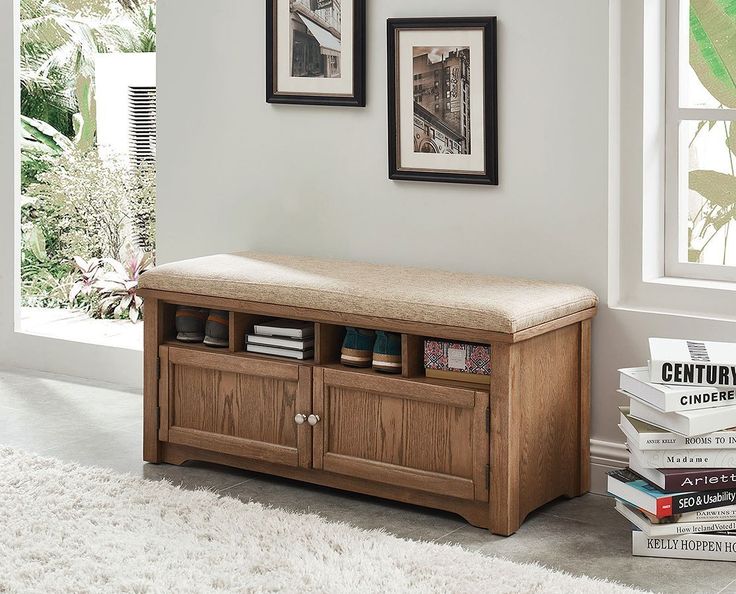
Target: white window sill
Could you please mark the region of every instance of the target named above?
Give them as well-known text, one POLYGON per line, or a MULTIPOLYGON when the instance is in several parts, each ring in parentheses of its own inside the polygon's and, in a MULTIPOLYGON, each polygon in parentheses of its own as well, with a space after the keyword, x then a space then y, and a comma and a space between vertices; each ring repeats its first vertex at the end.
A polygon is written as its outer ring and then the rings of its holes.
POLYGON ((687 310, 678 310, 647 304, 641 304, 630 302, 621 302, 608 305, 611 310, 635 313, 669 316, 702 320, 706 320, 731 324, 736 324, 736 316, 732 316, 687 310))
POLYGON ((702 289, 722 291, 736 291, 736 282, 710 280, 674 277, 662 277, 644 280, 644 282, 660 285, 667 285, 683 287, 701 288, 702 289))

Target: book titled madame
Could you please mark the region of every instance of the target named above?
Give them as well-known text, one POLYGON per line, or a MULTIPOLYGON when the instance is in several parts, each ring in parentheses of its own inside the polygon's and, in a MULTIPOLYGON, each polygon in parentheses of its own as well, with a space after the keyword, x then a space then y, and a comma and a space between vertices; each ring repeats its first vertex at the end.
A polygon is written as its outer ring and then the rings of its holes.
POLYGON ((656 338, 649 338, 650 352, 649 373, 651 382, 674 385, 732 387, 736 386, 736 343, 732 343, 656 338))

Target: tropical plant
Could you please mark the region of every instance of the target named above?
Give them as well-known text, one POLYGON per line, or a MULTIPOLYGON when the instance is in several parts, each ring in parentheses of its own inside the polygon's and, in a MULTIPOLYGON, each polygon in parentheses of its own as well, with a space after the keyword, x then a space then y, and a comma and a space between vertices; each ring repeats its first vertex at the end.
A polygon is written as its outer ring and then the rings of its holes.
POLYGON ((81 276, 74 284, 70 290, 69 295, 69 302, 74 304, 78 296, 87 297, 92 294, 95 289, 95 283, 101 280, 104 270, 102 266, 102 261, 98 258, 91 258, 88 261, 78 256, 73 257, 78 272, 81 276))
POLYGON ((40 182, 29 187, 29 195, 37 198, 61 216, 61 225, 59 229, 62 250, 70 258, 72 253, 84 258, 95 257, 110 257, 119 258, 124 244, 124 225, 126 221, 125 202, 130 183, 128 169, 120 162, 102 160, 96 150, 85 153, 73 150, 59 156, 52 168, 40 175, 40 182))
MULTIPOLYGON (((117 159, 102 161, 96 149, 96 117, 94 69, 97 54, 107 52, 155 52, 155 0, 100 0, 85 2, 70 0, 20 0, 21 32, 21 231, 21 292, 23 305, 50 307, 82 307, 99 318, 101 289, 92 287, 103 275, 116 271, 103 258, 118 261, 139 249, 153 254, 155 242, 155 173, 151 170, 133 170, 117 159)), ((140 311, 140 303, 133 299, 136 311, 140 311)))
POLYGON ((144 52, 155 51, 155 7, 151 4, 144 5, 125 3, 131 7, 121 15, 95 18, 74 13, 57 0, 20 0, 21 29, 21 114, 45 122, 69 138, 73 138, 78 148, 84 151, 93 147, 96 130, 94 87, 94 66, 97 53, 114 52, 144 52))
MULTIPOLYGON (((724 108, 736 108, 736 0, 690 0, 690 64, 703 86, 724 108)), ((727 243, 730 227, 736 220, 736 169, 734 161, 736 154, 736 128, 733 122, 729 125, 724 121, 725 145, 722 149, 727 152, 730 173, 698 169, 689 172, 689 188, 704 199, 690 220, 689 237, 689 262, 701 262, 706 247, 719 235, 727 243), (725 234, 719 233, 726 226, 725 234)), ((711 130, 719 123, 701 121, 690 143, 691 148, 697 137, 706 129, 711 130)), ((723 257, 726 264, 726 246, 724 242, 723 257)))
POLYGON ((27 266, 28 274, 21 278, 22 304, 29 307, 58 308, 68 307, 68 294, 76 279, 74 275, 70 270, 64 271, 55 271, 46 267, 27 266))
POLYGON ((153 261, 151 255, 138 251, 123 263, 110 258, 103 259, 104 263, 110 266, 112 270, 104 273, 101 279, 93 283, 93 288, 100 292, 100 313, 102 317, 129 318, 134 324, 141 317, 143 300, 137 293, 140 275, 150 267, 153 261))
MULTIPOLYGON (((76 268, 78 272, 96 258, 124 259, 128 253, 140 250, 152 254, 155 246, 155 175, 151 169, 131 169, 123 161, 112 159, 102 160, 95 150, 83 154, 72 148, 48 163, 48 169, 39 174, 39 182, 31 185, 21 208, 22 231, 21 274, 23 280, 22 303, 29 305, 70 306, 68 289, 64 300, 59 300, 57 285, 75 270, 71 255, 79 257, 76 268)), ((83 293, 75 304, 92 312, 94 306, 83 293)))
POLYGON ((62 307, 67 306, 68 289, 64 289, 72 270, 68 257, 61 248, 60 241, 61 230, 64 225, 63 217, 52 205, 44 203, 40 198, 24 197, 21 204, 21 295, 23 306, 62 307))
POLYGON ((143 163, 131 173, 129 190, 127 195, 128 199, 128 206, 132 228, 131 239, 137 248, 146 253, 155 253, 156 221, 155 203, 156 199, 156 174, 154 166, 143 163))

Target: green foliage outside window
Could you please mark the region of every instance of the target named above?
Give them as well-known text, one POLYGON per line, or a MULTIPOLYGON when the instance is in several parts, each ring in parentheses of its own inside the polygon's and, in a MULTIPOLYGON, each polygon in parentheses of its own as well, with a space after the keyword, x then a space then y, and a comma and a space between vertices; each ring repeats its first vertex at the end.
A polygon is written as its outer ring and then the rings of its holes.
MULTIPOLYGON (((726 261, 729 232, 736 218, 736 122, 718 121, 701 121, 697 125, 689 145, 691 149, 705 136, 718 138, 717 142, 723 142, 722 149, 727 164, 726 171, 696 168, 689 171, 689 188, 704 199, 691 210, 689 219, 688 258, 690 262, 704 262, 704 251, 714 240, 723 242, 723 261, 717 264, 731 264, 726 261)), ((690 65, 702 85, 720 108, 736 109, 736 0, 690 0, 690 65)))
POLYGON ((152 167, 134 167, 114 159, 102 159, 97 151, 94 67, 97 52, 153 52, 156 48, 155 0, 20 0, 21 32, 20 58, 21 124, 21 282, 22 304, 31 306, 84 308, 93 317, 123 317, 136 321, 141 315, 141 300, 136 294, 138 275, 152 263, 155 246, 155 173, 152 167))

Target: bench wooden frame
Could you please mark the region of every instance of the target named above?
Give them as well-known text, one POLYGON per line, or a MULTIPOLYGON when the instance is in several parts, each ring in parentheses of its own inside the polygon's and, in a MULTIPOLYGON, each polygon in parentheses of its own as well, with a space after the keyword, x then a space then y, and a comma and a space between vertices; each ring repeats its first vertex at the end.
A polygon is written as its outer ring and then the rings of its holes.
POLYGON ((213 297, 144 289, 145 305, 144 458, 147 462, 181 464, 189 460, 211 462, 458 513, 472 524, 504 536, 514 533, 531 511, 560 496, 575 497, 589 490, 590 343, 595 307, 512 334, 213 297), (424 378, 421 357, 424 336, 491 344, 491 386, 424 378), (315 359, 307 363, 244 353, 244 334, 255 322, 268 316, 315 321, 315 359), (401 376, 390 376, 367 370, 353 370, 339 365, 340 330, 347 325, 402 333, 403 370, 401 376), (174 339, 175 305, 189 305, 230 311, 230 347, 222 350, 178 344, 174 339), (320 421, 313 427, 293 423, 293 412, 318 414, 320 421), (427 428, 435 428, 438 434, 430 442, 427 428))

